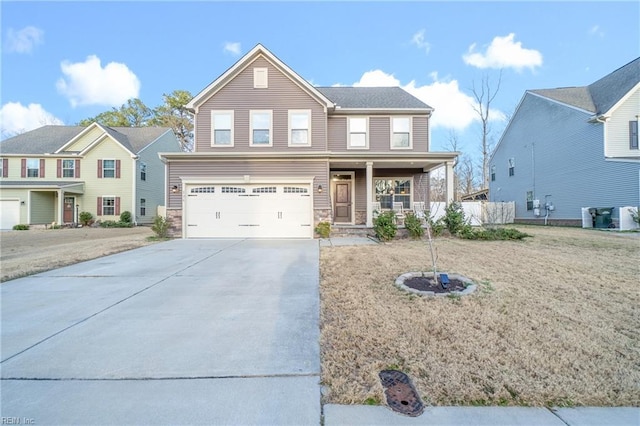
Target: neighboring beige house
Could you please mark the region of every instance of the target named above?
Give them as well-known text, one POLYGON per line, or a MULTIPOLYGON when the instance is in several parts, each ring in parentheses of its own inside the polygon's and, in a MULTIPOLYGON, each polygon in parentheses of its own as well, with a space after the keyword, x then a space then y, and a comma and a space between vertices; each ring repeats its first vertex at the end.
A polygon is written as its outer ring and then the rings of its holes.
POLYGON ((179 143, 171 128, 151 127, 132 128, 128 127, 111 128, 94 123, 87 127, 71 126, 45 126, 19 135, 0 142, 0 229, 9 229, 16 224, 77 224, 79 212, 91 212, 96 220, 118 220, 122 212, 129 211, 137 224, 151 223, 165 197, 164 167, 157 155, 159 151, 180 151, 179 143))
POLYGON ((458 153, 429 151, 429 120, 433 109, 400 88, 314 87, 261 45, 257 45, 234 65, 193 98, 188 105, 195 115, 195 134, 194 153, 160 153, 166 164, 167 186, 167 216, 172 223, 174 235, 186 238, 211 237, 247 238, 313 238, 315 225, 322 220, 341 226, 372 226, 376 202, 384 210, 392 207, 392 202, 402 203, 404 209, 412 209, 415 202, 429 203, 429 171, 445 165, 448 178, 447 201, 453 198, 453 166, 458 153))

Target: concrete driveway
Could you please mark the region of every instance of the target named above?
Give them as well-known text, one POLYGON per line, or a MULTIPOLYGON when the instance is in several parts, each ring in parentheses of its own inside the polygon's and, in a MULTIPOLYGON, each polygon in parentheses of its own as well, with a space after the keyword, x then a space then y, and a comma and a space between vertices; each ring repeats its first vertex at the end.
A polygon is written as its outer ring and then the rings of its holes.
POLYGON ((196 424, 318 424, 320 419, 319 296, 318 240, 174 240, 15 280, 2 284, 1 417, 21 419, 21 424, 196 424))

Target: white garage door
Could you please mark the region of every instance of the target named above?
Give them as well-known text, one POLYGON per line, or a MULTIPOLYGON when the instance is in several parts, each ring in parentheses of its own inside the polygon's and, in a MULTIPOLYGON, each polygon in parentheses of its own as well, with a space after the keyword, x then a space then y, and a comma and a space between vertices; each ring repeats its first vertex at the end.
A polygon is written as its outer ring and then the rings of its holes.
POLYGON ((289 185, 278 184, 227 185, 192 185, 186 187, 185 212, 186 238, 312 238, 312 206, 310 185, 293 184, 289 185))
POLYGON ((0 229, 12 229, 14 225, 19 224, 20 222, 20 200, 0 200, 0 229))

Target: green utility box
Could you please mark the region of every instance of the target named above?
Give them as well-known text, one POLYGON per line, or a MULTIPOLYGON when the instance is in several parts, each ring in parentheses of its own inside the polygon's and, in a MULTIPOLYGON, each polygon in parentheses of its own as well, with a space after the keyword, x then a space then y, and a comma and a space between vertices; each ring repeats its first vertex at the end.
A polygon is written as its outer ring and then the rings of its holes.
POLYGON ((608 228, 612 227, 612 218, 613 208, 590 208, 589 211, 592 217, 593 223, 593 228, 608 228))

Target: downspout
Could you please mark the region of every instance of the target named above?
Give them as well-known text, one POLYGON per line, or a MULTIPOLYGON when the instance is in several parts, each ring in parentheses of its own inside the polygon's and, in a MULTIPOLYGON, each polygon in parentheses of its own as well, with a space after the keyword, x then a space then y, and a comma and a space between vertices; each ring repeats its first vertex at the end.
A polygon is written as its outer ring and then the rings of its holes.
POLYGON ((133 168, 132 191, 132 202, 131 207, 132 209, 131 214, 133 221, 134 226, 137 226, 137 209, 136 205, 137 195, 137 184, 138 174, 137 161, 139 158, 139 156, 132 157, 133 168))

